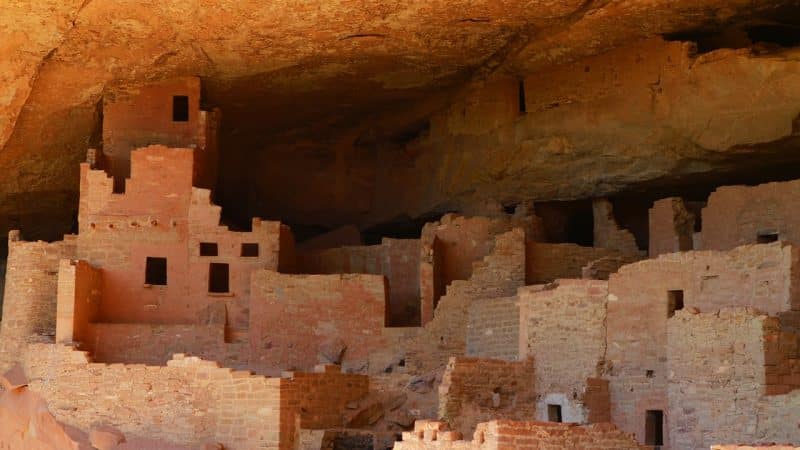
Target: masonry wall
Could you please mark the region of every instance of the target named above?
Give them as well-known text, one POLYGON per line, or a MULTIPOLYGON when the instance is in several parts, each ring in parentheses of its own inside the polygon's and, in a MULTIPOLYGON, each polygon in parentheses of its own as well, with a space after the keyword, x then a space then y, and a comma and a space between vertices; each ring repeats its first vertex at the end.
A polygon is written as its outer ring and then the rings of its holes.
POLYGON ((219 112, 206 112, 200 110, 200 79, 195 77, 187 77, 144 86, 133 86, 117 89, 116 95, 104 97, 103 114, 103 149, 108 165, 108 173, 121 180, 131 176, 131 153, 134 149, 156 143, 172 147, 194 148, 198 151, 194 156, 198 159, 196 185, 206 188, 213 188, 217 178, 210 176, 216 165, 216 142, 219 112), (173 121, 173 98, 176 95, 188 96, 188 121, 173 121))
POLYGON ((709 448, 712 444, 736 442, 749 443, 771 442, 784 443, 797 442, 800 419, 800 396, 797 391, 781 395, 765 395, 771 392, 770 386, 785 381, 775 379, 768 369, 778 361, 797 356, 795 347, 791 354, 764 349, 775 344, 776 333, 780 333, 779 321, 748 308, 732 308, 706 313, 678 312, 668 325, 669 411, 666 412, 671 421, 669 432, 672 448, 689 449, 709 448))
POLYGON ((532 417, 535 403, 534 363, 531 358, 521 362, 512 362, 497 360, 460 357, 454 357, 449 360, 439 388, 439 418, 448 422, 453 429, 465 435, 471 435, 478 423, 492 419, 513 419, 520 420, 532 417))
POLYGON ((464 355, 466 350, 467 328, 469 321, 469 309, 475 300, 514 296, 518 288, 525 284, 525 234, 521 228, 516 228, 511 231, 498 235, 492 240, 494 245, 490 254, 476 264, 469 280, 456 280, 448 286, 446 295, 440 299, 433 319, 427 323, 419 336, 406 346, 406 364, 414 371, 420 372, 444 368, 450 356, 464 355))
POLYGON ((95 322, 99 316, 99 309, 102 296, 102 274, 100 270, 93 267, 83 260, 62 259, 59 264, 58 277, 56 323, 56 342, 63 343, 74 342, 92 344, 88 328, 91 322, 95 322))
POLYGON ((253 273, 252 279, 249 334, 251 366, 262 370, 275 369, 307 369, 317 365, 320 352, 330 348, 345 348, 343 363, 345 367, 357 370, 373 369, 369 364, 370 353, 385 346, 382 336, 386 303, 386 292, 384 276, 363 274, 317 275, 287 275, 268 270, 261 270, 253 273))
POLYGON ((633 262, 641 258, 637 256, 623 254, 615 250, 597 247, 585 247, 574 244, 557 244, 526 241, 526 285, 548 283, 560 278, 581 278, 583 274, 583 268, 595 261, 605 258, 616 257, 620 258, 620 264, 633 262))
POLYGON ((33 344, 26 353, 25 370, 31 380, 30 388, 45 397, 58 421, 87 430, 100 417, 130 437, 147 437, 196 446, 208 441, 221 443, 227 449, 292 449, 297 425, 330 427, 345 404, 367 394, 369 382, 365 376, 344 374, 326 370, 321 373, 293 374, 288 378, 268 378, 218 367, 217 363, 179 355, 165 366, 154 366, 92 363, 83 352, 77 352, 66 346, 33 344))
POLYGON ((6 370, 12 361, 17 361, 25 343, 31 341, 50 340, 56 332, 57 277, 60 259, 74 257, 75 246, 73 237, 66 237, 64 241, 50 243, 21 241, 19 231, 12 230, 9 234, 8 246, 9 250, 7 263, 2 322, 0 322, 0 371, 6 370))
POLYGON ((612 203, 606 199, 596 199, 592 202, 594 222, 594 247, 604 248, 614 250, 626 255, 639 255, 644 253, 638 247, 634 236, 631 232, 620 227, 614 217, 612 203))
MULTIPOLYGON (((598 280, 556 280, 555 285, 523 287, 519 290, 520 322, 519 354, 522 358, 531 357, 536 359, 536 388, 538 393, 535 417, 539 420, 547 420, 547 405, 560 405, 564 422, 587 423, 592 412, 584 399, 588 391, 587 379, 600 377, 606 351, 606 306, 609 283, 598 280)), ((608 408, 595 397, 593 406, 597 409, 608 408)))
POLYGON ((320 274, 360 273, 385 275, 387 282, 389 299, 387 319, 387 326, 420 326, 420 241, 415 239, 393 239, 383 238, 381 245, 367 246, 351 246, 305 252, 298 255, 298 269, 299 273, 320 274))
POLYGON ((192 188, 192 150, 152 146, 132 152, 132 176, 124 194, 114 194, 111 190, 111 179, 102 171, 91 170, 85 163, 81 168, 81 197, 79 211, 78 257, 103 270, 103 297, 100 310, 100 320, 106 322, 164 323, 187 324, 200 322, 206 308, 220 300, 226 304, 228 326, 235 333, 244 334, 248 326, 250 272, 257 269, 280 269, 280 238, 287 232, 281 224, 253 219, 252 232, 232 232, 219 224, 221 208, 211 203, 209 190, 192 188), (167 286, 145 284, 146 257, 162 257, 167 259, 167 286), (209 263, 229 264, 229 293, 209 293, 209 263), (217 256, 200 256, 201 242, 215 243, 218 249, 217 256), (258 244, 258 256, 242 256, 241 246, 246 243, 258 244))
POLYGON ((471 441, 463 440, 458 432, 449 431, 446 423, 427 421, 416 421, 414 431, 403 432, 402 441, 396 443, 394 449, 399 450, 535 450, 553 449, 598 450, 612 449, 619 450, 633 450, 646 448, 638 445, 628 434, 622 432, 609 423, 579 426, 575 424, 532 422, 519 422, 504 420, 495 420, 490 422, 485 422, 478 425, 471 441))
POLYGON ((497 359, 508 361, 519 361, 519 348, 520 316, 518 302, 518 297, 509 297, 489 298, 474 300, 468 309, 468 317, 466 351, 466 355, 473 357, 497 359))
POLYGON ((780 239, 795 243, 800 243, 800 204, 800 180, 768 183, 756 186, 728 186, 720 187, 709 196, 708 204, 702 211, 702 244, 704 249, 715 250, 727 250, 741 245, 757 243, 759 233, 777 233, 780 239))
POLYGON ((536 220, 535 216, 518 216, 500 215, 493 217, 476 216, 468 217, 447 214, 438 222, 427 223, 421 233, 420 283, 422 324, 429 322, 432 318, 439 301, 453 281, 470 279, 477 264, 492 252, 496 236, 518 227, 526 234, 535 234, 536 220))
POLYGON ((689 250, 693 250, 694 216, 688 212, 682 199, 677 197, 671 197, 655 201, 649 212, 649 257, 655 257, 662 254, 689 250))
POLYGON ((797 251, 794 247, 779 243, 738 247, 730 252, 697 251, 668 254, 622 267, 619 272, 610 276, 607 324, 607 359, 612 403, 611 412, 613 421, 624 430, 640 434, 644 432, 645 410, 667 410, 666 389, 666 326, 669 313, 669 291, 683 291, 684 309, 697 308, 701 311, 711 311, 728 306, 753 306, 771 314, 792 309, 796 301, 791 294, 791 274, 797 251))

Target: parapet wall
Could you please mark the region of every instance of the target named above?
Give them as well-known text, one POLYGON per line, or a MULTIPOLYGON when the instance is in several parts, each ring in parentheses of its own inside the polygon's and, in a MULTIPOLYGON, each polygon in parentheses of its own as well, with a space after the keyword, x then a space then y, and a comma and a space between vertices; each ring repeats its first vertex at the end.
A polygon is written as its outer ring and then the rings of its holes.
POLYGON ((621 450, 642 450, 646 448, 638 445, 631 436, 618 430, 615 426, 609 423, 580 426, 575 424, 544 422, 517 422, 505 420, 495 420, 479 424, 471 441, 461 440, 462 434, 450 430, 446 423, 431 421, 416 421, 414 431, 402 433, 402 441, 395 443, 394 450, 542 450, 551 449, 596 450, 608 449, 621 450))
POLYGON ((205 442, 219 442, 228 450, 248 450, 255 448, 293 449, 296 426, 325 428, 340 425, 345 404, 368 393, 368 380, 367 376, 344 374, 330 367, 321 367, 321 373, 287 374, 287 378, 269 378, 220 367, 214 362, 178 355, 165 366, 154 366, 92 363, 86 354, 61 345, 32 344, 25 355, 25 370, 31 380, 30 387, 47 399, 51 410, 58 420, 81 429, 89 429, 101 416, 128 436, 161 439, 187 445, 199 445, 205 442))

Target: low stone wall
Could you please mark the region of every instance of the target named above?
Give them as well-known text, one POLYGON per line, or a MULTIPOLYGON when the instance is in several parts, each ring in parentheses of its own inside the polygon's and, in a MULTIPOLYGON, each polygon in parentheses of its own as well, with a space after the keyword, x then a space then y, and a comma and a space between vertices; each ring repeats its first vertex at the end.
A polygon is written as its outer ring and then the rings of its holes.
MULTIPOLYGON (((584 274, 583 268, 593 262, 606 258, 610 258, 602 268, 606 271, 614 270, 621 264, 634 262, 642 258, 636 254, 626 255, 614 250, 595 247, 585 247, 568 243, 553 244, 528 241, 526 245, 526 284, 531 285, 551 282, 560 278, 581 278, 584 274)), ((598 263, 598 273, 601 268, 598 263)))
POLYGON ((445 371, 439 389, 439 417, 449 422, 455 430, 465 434, 471 433, 479 422, 492 419, 514 419, 519 420, 532 417, 535 405, 534 374, 534 365, 531 359, 521 362, 511 362, 496 360, 459 357, 452 357, 445 371))
POLYGON ((177 355, 164 366, 148 366, 140 364, 107 364, 93 363, 87 354, 62 345, 32 344, 25 355, 25 371, 31 380, 30 388, 46 398, 57 420, 80 429, 89 429, 99 418, 121 430, 126 436, 166 440, 185 445, 199 445, 204 442, 219 442, 228 450, 246 450, 257 448, 293 449, 297 426, 327 428, 340 425, 345 404, 368 394, 367 376, 340 373, 336 367, 320 366, 320 373, 287 373, 284 378, 269 378, 221 367, 215 362, 177 355))
POLYGON ((559 449, 582 450, 642 450, 646 448, 637 444, 631 436, 618 430, 614 425, 608 423, 582 426, 564 423, 520 422, 501 420, 496 420, 479 424, 471 441, 461 440, 461 433, 448 430, 447 423, 431 421, 416 421, 414 431, 402 433, 402 441, 396 443, 394 449, 399 450, 539 450, 559 449))

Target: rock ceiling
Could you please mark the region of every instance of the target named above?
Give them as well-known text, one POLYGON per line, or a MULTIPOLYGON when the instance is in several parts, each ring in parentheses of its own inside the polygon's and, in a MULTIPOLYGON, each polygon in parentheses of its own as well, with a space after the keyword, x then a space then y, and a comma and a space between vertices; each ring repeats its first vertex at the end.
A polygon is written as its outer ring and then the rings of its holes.
POLYGON ((400 127, 409 110, 432 109, 451 92, 497 73, 528 74, 655 35, 719 28, 734 23, 772 23, 787 19, 799 4, 795 1, 733 0, 309 0, 176 0, 172 1, 42 0, 5 0, 0 3, 0 215, 47 214, 74 200, 77 189, 76 164, 99 136, 99 101, 116 83, 145 82, 180 75, 199 75, 204 80, 206 102, 223 109, 228 142, 247 143, 302 129, 306 137, 331 136, 357 126, 385 122, 400 127))

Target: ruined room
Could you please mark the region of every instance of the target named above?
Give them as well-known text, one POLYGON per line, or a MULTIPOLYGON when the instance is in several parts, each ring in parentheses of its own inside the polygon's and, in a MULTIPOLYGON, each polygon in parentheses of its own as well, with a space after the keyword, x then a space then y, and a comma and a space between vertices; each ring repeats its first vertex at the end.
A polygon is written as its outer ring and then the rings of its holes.
POLYGON ((0 450, 641 450, 800 450, 800 0, 271 0, 108 1, 104 0, 5 0, 0 3, 0 438, 0 450))

